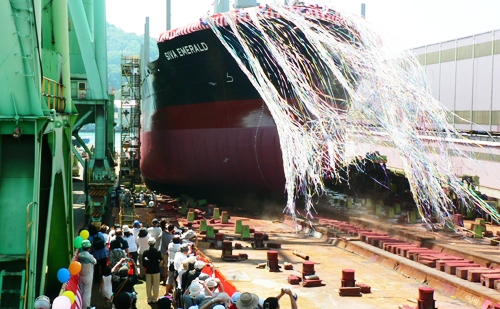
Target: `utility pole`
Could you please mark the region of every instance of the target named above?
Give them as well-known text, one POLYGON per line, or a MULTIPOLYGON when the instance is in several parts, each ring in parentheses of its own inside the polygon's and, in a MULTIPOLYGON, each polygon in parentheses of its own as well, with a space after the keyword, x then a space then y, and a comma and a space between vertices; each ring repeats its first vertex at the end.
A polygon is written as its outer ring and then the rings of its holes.
POLYGON ((171 30, 171 0, 166 0, 166 31, 171 30))

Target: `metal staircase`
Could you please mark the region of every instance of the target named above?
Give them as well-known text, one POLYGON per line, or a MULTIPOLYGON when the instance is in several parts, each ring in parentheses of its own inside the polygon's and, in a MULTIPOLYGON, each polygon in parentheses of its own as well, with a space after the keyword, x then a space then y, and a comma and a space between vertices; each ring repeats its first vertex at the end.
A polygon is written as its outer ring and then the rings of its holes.
POLYGON ((20 309, 24 308, 25 294, 25 270, 18 272, 10 272, 6 270, 2 270, 0 273, 0 309, 20 309), (6 281, 5 278, 10 278, 6 281))

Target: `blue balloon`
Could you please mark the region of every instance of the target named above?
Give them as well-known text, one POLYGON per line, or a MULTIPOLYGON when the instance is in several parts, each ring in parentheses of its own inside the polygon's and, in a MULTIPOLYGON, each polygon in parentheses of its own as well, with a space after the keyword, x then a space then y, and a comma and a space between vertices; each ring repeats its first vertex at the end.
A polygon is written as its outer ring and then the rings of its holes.
POLYGON ((69 281, 71 275, 68 269, 66 268, 62 268, 58 271, 57 276, 58 279, 61 283, 65 283, 69 281))

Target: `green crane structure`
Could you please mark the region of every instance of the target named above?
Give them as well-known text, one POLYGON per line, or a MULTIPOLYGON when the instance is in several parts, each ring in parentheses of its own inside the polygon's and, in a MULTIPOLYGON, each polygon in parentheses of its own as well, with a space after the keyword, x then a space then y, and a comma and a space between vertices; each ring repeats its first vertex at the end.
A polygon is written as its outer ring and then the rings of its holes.
MULTIPOLYGON (((34 308, 34 298, 41 294, 57 297, 61 284, 56 277, 59 269, 68 267, 74 254, 73 237, 72 138, 85 123, 95 122, 97 126, 95 151, 88 165, 87 179, 90 187, 109 191, 109 187, 114 181, 114 171, 112 167, 113 132, 112 117, 113 109, 107 89, 106 39, 105 22, 105 0, 61 0, 8 0, 0 2, 0 30, 2 34, 2 46, 0 50, 0 156, 0 235, 4 236, 0 244, 0 307, 17 308, 34 308), (87 84, 85 91, 79 87, 87 84)), ((107 202, 105 196, 90 199, 90 203, 103 205, 107 202)))
POLYGON ((69 30, 69 40, 71 63, 71 88, 73 101, 78 110, 79 114, 73 129, 73 134, 81 144, 85 145, 79 136, 78 131, 86 124, 95 122, 95 144, 93 153, 85 146, 90 158, 90 162, 85 162, 73 147, 75 155, 85 168, 84 177, 86 192, 89 197, 86 209, 86 215, 90 216, 92 221, 100 223, 109 203, 109 197, 115 181, 114 158, 114 94, 108 94, 105 0, 92 0, 80 1, 68 1, 70 17, 69 30))

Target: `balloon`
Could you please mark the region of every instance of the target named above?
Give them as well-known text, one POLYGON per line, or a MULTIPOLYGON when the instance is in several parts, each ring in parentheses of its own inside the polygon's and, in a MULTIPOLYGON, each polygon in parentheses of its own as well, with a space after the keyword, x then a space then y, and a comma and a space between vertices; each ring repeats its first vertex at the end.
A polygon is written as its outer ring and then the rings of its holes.
POLYGON ((62 293, 62 295, 67 296, 70 300, 72 305, 74 303, 75 299, 75 294, 71 291, 66 291, 62 293))
POLYGON ((65 295, 61 295, 54 299, 52 306, 52 309, 70 309, 72 304, 70 298, 65 295))
POLYGON ((86 238, 87 240, 89 236, 90 236, 88 231, 87 230, 83 230, 80 232, 80 236, 85 240, 86 238))
POLYGON ((71 275, 75 275, 79 273, 80 272, 82 267, 80 263, 77 261, 75 261, 71 263, 69 267, 69 271, 71 275))
POLYGON ((82 243, 84 239, 80 236, 77 236, 74 241, 74 244, 75 248, 80 249, 82 247, 82 243))
POLYGON ((66 268, 61 268, 57 273, 57 277, 60 282, 63 283, 67 283, 65 282, 69 281, 71 275, 68 269, 66 268))

